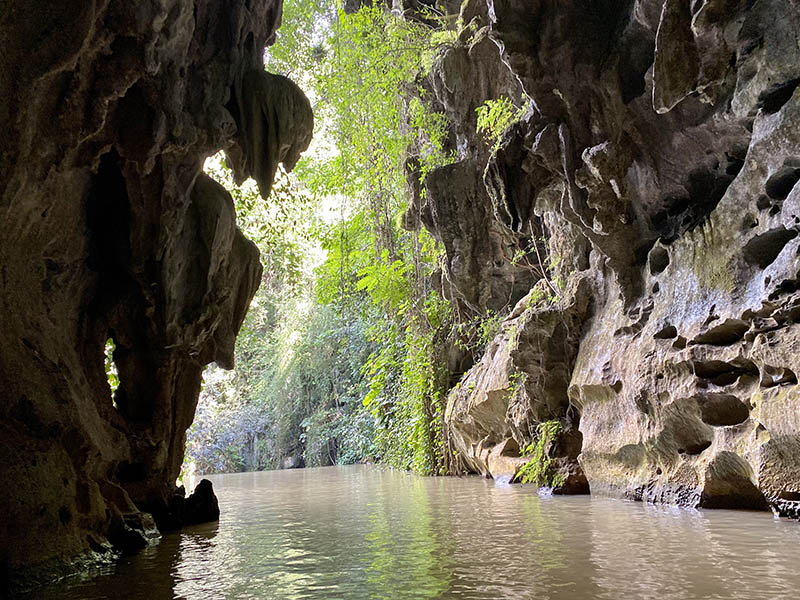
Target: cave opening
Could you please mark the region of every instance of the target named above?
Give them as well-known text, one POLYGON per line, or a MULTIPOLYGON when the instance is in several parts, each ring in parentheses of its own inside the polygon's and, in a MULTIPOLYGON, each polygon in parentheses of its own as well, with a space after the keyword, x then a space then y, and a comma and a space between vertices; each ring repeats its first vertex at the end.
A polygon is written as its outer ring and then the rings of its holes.
MULTIPOLYGON (((766 508, 800 516, 795 452, 800 438, 792 420, 798 382, 792 346, 798 319, 797 133, 797 84, 789 18, 773 18, 771 0, 719 7, 707 2, 502 3, 489 0, 295 0, 110 2, 77 9, 69 25, 57 11, 13 12, 0 21, 0 35, 12 41, 0 80, 0 96, 19 99, 19 114, 8 120, 9 148, 0 153, 0 301, 0 388, 10 400, 0 404, 0 473, 10 492, 0 511, 0 543, 0 573, 25 564, 66 573, 76 556, 108 562, 135 549, 166 560, 129 578, 131 597, 227 595, 234 589, 277 598, 273 578, 294 595, 339 589, 342 573, 356 581, 352 598, 384 594, 389 584, 439 597, 487 586, 474 580, 474 547, 490 550, 491 579, 519 579, 528 591, 553 575, 537 567, 563 562, 570 574, 632 545, 626 528, 600 529, 631 508, 553 501, 548 494, 599 494, 693 507, 766 508), (494 480, 427 477, 471 474, 494 480), (519 556, 534 556, 520 572, 519 556)), ((695 544, 684 543, 675 558, 696 566, 695 544)), ((587 599, 603 586, 592 570, 587 599)), ((690 542, 707 533, 695 517, 690 542)), ((658 564, 667 538, 645 562, 658 564)))
POLYGON ((112 402, 113 408, 118 409, 115 396, 120 383, 119 376, 119 371, 114 360, 114 353, 116 346, 113 337, 109 337, 105 342, 104 353, 104 368, 112 402))

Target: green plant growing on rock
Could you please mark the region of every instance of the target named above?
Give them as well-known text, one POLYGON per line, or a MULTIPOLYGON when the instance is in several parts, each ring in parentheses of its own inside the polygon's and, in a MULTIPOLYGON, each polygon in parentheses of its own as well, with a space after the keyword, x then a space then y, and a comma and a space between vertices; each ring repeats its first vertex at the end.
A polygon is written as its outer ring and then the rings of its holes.
POLYGON ((476 355, 481 355, 485 350, 489 344, 501 330, 504 313, 488 310, 483 315, 479 315, 468 321, 459 323, 456 326, 459 337, 455 342, 458 347, 462 349, 471 351, 476 355))
POLYGON ((487 346, 497 334, 499 332, 502 322, 502 317, 501 313, 492 311, 487 311, 486 315, 480 322, 478 328, 478 333, 479 335, 478 342, 480 346, 487 346))
POLYGON ((527 113, 527 103, 519 108, 515 107, 512 101, 506 95, 499 98, 487 100, 484 104, 476 108, 477 118, 477 133, 483 133, 492 144, 492 152, 499 150, 503 137, 513 124, 521 119, 527 113))
POLYGON ((509 375, 506 389, 509 400, 517 396, 524 385, 527 375, 522 372, 516 371, 509 375))
POLYGON ((522 449, 522 456, 530 456, 529 461, 521 467, 516 476, 517 480, 524 484, 532 483, 540 487, 557 487, 565 483, 566 478, 563 474, 556 471, 556 460, 546 455, 551 444, 562 430, 562 425, 557 419, 538 423, 535 439, 522 449))
POLYGON ((551 286, 541 285, 537 285, 531 291, 526 299, 523 313, 518 317, 508 329, 508 343, 511 348, 515 347, 519 339, 520 332, 523 331, 533 316, 536 310, 546 308, 556 302, 559 298, 552 291, 551 286))

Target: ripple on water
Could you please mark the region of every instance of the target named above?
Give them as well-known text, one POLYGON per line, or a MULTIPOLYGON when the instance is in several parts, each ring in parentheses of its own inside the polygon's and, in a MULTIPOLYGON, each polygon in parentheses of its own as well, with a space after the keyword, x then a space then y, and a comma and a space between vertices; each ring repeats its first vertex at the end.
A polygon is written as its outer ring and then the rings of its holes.
POLYGON ((456 598, 461 599, 527 598, 580 600, 657 598, 661 600, 793 598, 800 587, 800 573, 795 567, 795 550, 800 540, 799 524, 774 520, 770 514, 726 511, 692 511, 597 498, 540 496, 531 486, 504 485, 478 478, 427 478, 366 466, 357 466, 213 476, 223 515, 219 523, 197 526, 164 538, 161 544, 106 570, 93 579, 71 579, 38 594, 50 599, 121 599, 216 598, 298 600, 307 598, 378 599, 456 598))

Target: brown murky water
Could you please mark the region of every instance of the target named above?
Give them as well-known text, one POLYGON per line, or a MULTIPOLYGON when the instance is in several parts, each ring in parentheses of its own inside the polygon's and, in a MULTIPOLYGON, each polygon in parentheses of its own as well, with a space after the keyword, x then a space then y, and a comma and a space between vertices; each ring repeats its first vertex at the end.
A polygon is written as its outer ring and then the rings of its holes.
POLYGON ((222 511, 220 524, 196 527, 164 538, 162 543, 89 580, 71 579, 45 591, 43 597, 58 599, 305 599, 425 599, 432 598, 491 599, 748 599, 796 598, 800 593, 800 524, 772 519, 771 514, 727 511, 692 511, 589 497, 541 497, 530 486, 500 486, 479 478, 426 478, 363 466, 213 476, 222 511))

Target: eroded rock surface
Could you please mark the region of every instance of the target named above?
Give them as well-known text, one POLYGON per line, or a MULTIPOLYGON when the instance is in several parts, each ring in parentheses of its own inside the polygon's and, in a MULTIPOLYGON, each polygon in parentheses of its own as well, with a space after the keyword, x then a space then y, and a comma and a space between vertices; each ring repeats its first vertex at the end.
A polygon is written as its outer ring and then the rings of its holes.
POLYGON ((569 414, 569 400, 567 391, 582 332, 592 301, 587 278, 579 276, 571 280, 561 300, 554 297, 545 300, 541 285, 521 300, 503 324, 501 333, 491 341, 482 359, 466 375, 450 394, 445 419, 449 425, 451 440, 468 469, 486 476, 513 478, 530 457, 524 456, 522 450, 536 440, 538 423, 563 419, 564 425, 551 449, 554 458, 560 460, 558 470, 566 480, 555 488, 558 492, 588 492, 588 487, 577 459, 581 446, 576 412, 569 414))
POLYGON ((266 194, 278 161, 290 168, 310 140, 312 121, 307 101, 293 84, 262 72, 262 52, 281 20, 281 0, 223 3, 182 0, 127 2, 113 0, 99 3, 27 3, 7 6, 0 18, 0 123, 4 136, 0 154, 0 422, 0 477, 4 490, 0 504, 0 579, 7 581, 21 566, 69 559, 87 550, 129 549, 156 536, 152 515, 160 528, 175 525, 174 483, 182 461, 185 430, 192 422, 204 366, 212 361, 232 367, 234 339, 262 275, 257 250, 236 228, 232 197, 200 171, 204 158, 223 148, 238 147, 245 158, 237 173, 255 176, 266 194), (120 385, 113 397, 104 372, 104 347, 113 338, 120 385))
POLYGON ((470 470, 494 475, 516 470, 518 446, 528 442, 532 425, 552 418, 581 433, 578 463, 593 492, 691 506, 761 508, 771 505, 786 514, 796 514, 800 491, 800 395, 797 382, 800 304, 800 91, 800 5, 788 0, 635 0, 626 3, 487 0, 469 0, 461 6, 459 40, 435 63, 429 82, 437 107, 448 115, 460 165, 476 163, 483 176, 467 195, 462 176, 449 185, 431 174, 427 205, 411 205, 421 223, 446 243, 449 283, 476 308, 514 306, 521 292, 496 283, 513 281, 520 262, 486 250, 493 234, 512 241, 533 266, 526 288, 556 287, 558 300, 525 309, 532 318, 519 328, 520 314, 512 315, 485 354, 450 395, 447 419, 458 452, 470 470), (520 110, 518 122, 504 132, 499 150, 476 132, 476 108, 504 95, 520 110), (525 396, 509 394, 513 373, 525 373, 525 396), (435 210, 467 201, 471 205, 437 220, 435 210), (463 226, 481 218, 489 219, 480 228, 463 226))

